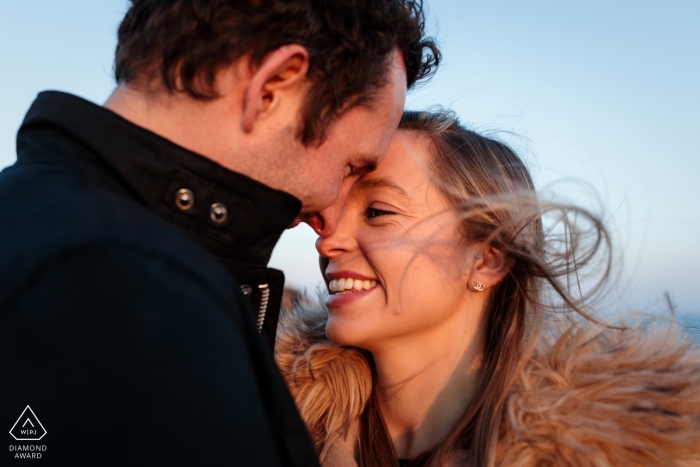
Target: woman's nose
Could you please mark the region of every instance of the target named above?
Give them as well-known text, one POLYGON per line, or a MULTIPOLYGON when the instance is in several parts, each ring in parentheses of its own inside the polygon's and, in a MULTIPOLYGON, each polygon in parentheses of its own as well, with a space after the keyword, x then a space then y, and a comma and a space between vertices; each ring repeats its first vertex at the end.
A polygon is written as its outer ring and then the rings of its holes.
POLYGON ((352 233, 349 219, 339 215, 332 233, 320 236, 316 241, 316 248, 320 255, 326 258, 333 258, 345 253, 355 250, 357 247, 357 242, 352 233))
POLYGON ((338 243, 333 235, 329 236, 319 236, 316 241, 315 246, 319 254, 323 257, 328 258, 332 258, 343 252, 341 247, 340 249, 338 243))

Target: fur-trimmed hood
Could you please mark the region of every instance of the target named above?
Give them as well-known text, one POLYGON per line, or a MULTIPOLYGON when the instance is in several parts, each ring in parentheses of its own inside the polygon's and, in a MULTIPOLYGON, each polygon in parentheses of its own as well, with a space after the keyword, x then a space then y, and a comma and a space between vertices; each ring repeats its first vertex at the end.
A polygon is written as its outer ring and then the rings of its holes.
MULTIPOLYGON (((679 327, 668 323, 632 326, 624 331, 580 323, 552 339, 542 338, 533 356, 524 367, 508 397, 497 446, 496 465, 505 467, 566 466, 700 466, 700 353, 692 338, 679 327)), ((362 412, 371 393, 371 373, 366 360, 359 350, 334 346, 325 336, 326 309, 321 305, 303 300, 281 318, 275 357, 320 453, 329 440, 344 436, 362 412)))

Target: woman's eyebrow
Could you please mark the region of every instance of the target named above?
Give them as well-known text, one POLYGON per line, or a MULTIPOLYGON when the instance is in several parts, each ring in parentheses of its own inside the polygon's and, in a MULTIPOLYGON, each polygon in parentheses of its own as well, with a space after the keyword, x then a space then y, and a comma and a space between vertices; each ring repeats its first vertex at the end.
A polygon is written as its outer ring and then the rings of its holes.
POLYGON ((380 177, 381 178, 368 178, 370 179, 363 178, 359 179, 356 183, 361 189, 365 189, 386 188, 390 189, 396 192, 404 198, 409 199, 409 195, 405 190, 394 182, 389 179, 380 177))

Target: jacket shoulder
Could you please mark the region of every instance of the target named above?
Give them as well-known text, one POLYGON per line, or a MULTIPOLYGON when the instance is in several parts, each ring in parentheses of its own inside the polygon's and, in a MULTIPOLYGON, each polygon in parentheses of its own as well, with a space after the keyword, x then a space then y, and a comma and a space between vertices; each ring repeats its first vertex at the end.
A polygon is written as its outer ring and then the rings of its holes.
POLYGON ((629 325, 626 330, 599 328, 592 325, 579 325, 569 329, 557 338, 544 340, 519 375, 513 391, 508 398, 498 446, 498 466, 574 465, 578 466, 611 465, 677 466, 696 465, 700 462, 700 353, 692 338, 678 324, 659 322, 629 325))
MULTIPOLYGON (((273 441, 274 429, 265 397, 260 389, 263 373, 272 370, 273 364, 261 358, 267 355, 251 343, 254 327, 242 302, 211 291, 211 285, 192 276, 191 272, 165 257, 153 257, 146 261, 138 248, 109 246, 82 249, 57 259, 34 281, 33 289, 0 315, 0 368, 7 379, 0 391, 5 404, 0 410, 2 417, 11 417, 23 400, 30 400, 34 409, 40 406, 42 423, 59 428, 52 439, 61 447, 56 460, 99 459, 106 452, 114 452, 114 462, 125 466, 139 462, 153 453, 153 438, 165 449, 153 462, 250 465, 251 458, 263 465, 280 464, 279 446, 273 441), (85 421, 90 420, 89 434, 84 431, 85 421)), ((271 384, 266 391, 276 391, 271 384)))
POLYGON ((9 167, 0 176, 0 217, 8 220, 0 231, 0 303, 4 303, 21 289, 26 288, 43 269, 61 258, 97 248, 127 248, 132 254, 140 255, 144 262, 166 259, 184 268, 188 268, 212 282, 230 287, 231 277, 220 264, 182 229, 161 217, 132 198, 111 190, 92 185, 78 172, 63 164, 42 164, 25 167, 9 167))

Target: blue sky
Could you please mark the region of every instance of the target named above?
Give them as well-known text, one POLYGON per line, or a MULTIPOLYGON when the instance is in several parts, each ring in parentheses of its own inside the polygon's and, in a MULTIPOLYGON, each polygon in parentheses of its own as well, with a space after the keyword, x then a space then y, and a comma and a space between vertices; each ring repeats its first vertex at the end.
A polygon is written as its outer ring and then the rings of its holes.
MULTIPOLYGON (((700 200, 700 151, 696 145, 700 112, 700 1, 634 2, 591 0, 587 2, 428 0, 430 29, 440 42, 446 60, 434 80, 409 94, 408 107, 417 109, 437 104, 453 108, 470 127, 493 133, 510 142, 528 162, 538 186, 562 199, 596 210, 605 218, 616 243, 619 278, 609 306, 620 308, 652 309, 665 289, 671 291, 681 311, 700 312, 700 211, 696 205, 700 200)), ((102 104, 114 86, 111 74, 116 28, 127 6, 126 0, 27 0, 5 4, 0 19, 0 168, 13 163, 15 132, 37 92, 46 89, 60 89, 102 104)), ((319 281, 313 233, 304 226, 285 233, 271 263, 284 270, 291 283, 311 286, 319 281)))

